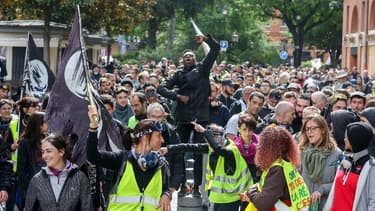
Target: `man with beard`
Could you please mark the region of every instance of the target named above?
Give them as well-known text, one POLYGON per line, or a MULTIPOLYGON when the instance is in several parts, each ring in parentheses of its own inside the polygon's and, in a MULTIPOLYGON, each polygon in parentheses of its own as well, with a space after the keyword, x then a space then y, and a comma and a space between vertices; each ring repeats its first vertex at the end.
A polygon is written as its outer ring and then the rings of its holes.
POLYGON ((294 132, 297 132, 301 130, 302 124, 302 115, 304 108, 305 108, 312 105, 312 101, 310 97, 306 94, 301 94, 297 99, 295 107, 296 116, 292 123, 292 127, 294 132))
MULTIPOLYGON (((210 70, 218 55, 220 50, 220 44, 210 36, 199 35, 197 38, 197 43, 200 44, 204 41, 209 45, 210 49, 204 60, 200 63, 197 63, 195 53, 191 50, 185 50, 182 57, 183 64, 183 68, 177 71, 160 85, 157 90, 163 97, 177 101, 175 120, 177 124, 177 131, 183 144, 189 142, 191 132, 193 132, 192 142, 199 143, 203 142, 203 135, 194 131, 191 122, 195 121, 201 125, 206 126, 209 120, 209 104, 210 84, 209 80, 210 70)), ((202 182, 202 154, 194 154, 194 195, 200 196, 199 187, 202 182)))
POLYGON ((210 104, 209 111, 210 109, 210 117, 209 122, 210 124, 213 123, 223 127, 225 126, 227 122, 230 117, 229 113, 228 108, 219 101, 216 99, 218 91, 218 86, 213 82, 210 83, 211 89, 211 95, 209 96, 210 104))
POLYGON ((147 102, 146 98, 144 94, 140 92, 135 92, 135 93, 131 95, 130 103, 134 113, 135 114, 131 117, 130 118, 128 122, 128 127, 132 129, 133 129, 140 120, 146 119, 147 115, 146 116, 147 106, 147 102))
POLYGON ((286 128, 292 135, 294 132, 291 126, 291 125, 295 117, 295 109, 293 104, 289 102, 283 101, 282 101, 277 104, 275 108, 275 112, 274 117, 262 123, 257 125, 257 129, 253 133, 260 134, 265 128, 275 126, 277 125, 286 128))
POLYGON ((219 101, 229 109, 230 109, 231 104, 235 102, 237 100, 233 97, 232 97, 234 90, 234 85, 232 81, 228 79, 226 79, 221 82, 222 86, 221 90, 221 94, 217 97, 219 101))

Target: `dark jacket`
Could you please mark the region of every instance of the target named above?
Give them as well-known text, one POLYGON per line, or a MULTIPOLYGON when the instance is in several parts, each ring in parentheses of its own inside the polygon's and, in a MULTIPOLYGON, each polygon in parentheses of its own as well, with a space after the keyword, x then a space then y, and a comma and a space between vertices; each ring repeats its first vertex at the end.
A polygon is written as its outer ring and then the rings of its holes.
POLYGON ((272 210, 275 203, 279 200, 290 200, 290 197, 288 188, 285 177, 283 172, 283 168, 280 166, 274 166, 270 168, 268 173, 265 178, 264 185, 261 192, 259 191, 258 187, 254 185, 247 191, 247 195, 252 203, 260 210, 272 210))
MULTIPOLYGON (((137 175, 136 180, 139 188, 141 189, 146 187, 153 177, 157 169, 157 168, 152 169, 145 171, 141 170, 137 162, 133 157, 129 151, 123 150, 115 152, 105 151, 98 150, 97 143, 98 145, 97 132, 90 132, 87 139, 88 141, 86 151, 87 149, 87 157, 88 161, 92 163, 101 167, 113 170, 118 176, 114 188, 118 188, 116 186, 120 180, 125 170, 127 161, 131 162, 134 170, 134 174, 137 175)), ((168 173, 169 169, 167 165, 166 167, 162 167, 163 175, 163 192, 169 191, 169 187, 168 180, 169 182, 168 173)))
POLYGON ((27 190, 28 186, 33 176, 40 171, 42 167, 46 165, 44 160, 43 159, 39 160, 36 160, 36 150, 32 145, 30 139, 26 138, 25 138, 20 141, 20 143, 18 148, 17 167, 17 183, 19 188, 25 197, 27 190))
POLYGON ((11 159, 11 155, 12 149, 11 151, 11 146, 13 143, 13 137, 9 127, 9 120, 8 122, 0 121, 0 159, 4 159, 7 160, 11 159))
POLYGON ((44 169, 42 170, 33 177, 30 183, 30 186, 28 190, 27 195, 25 207, 25 211, 37 211, 41 210, 46 211, 77 211, 90 210, 91 204, 90 192, 89 187, 88 180, 85 174, 76 167, 69 172, 63 186, 58 199, 56 200, 50 181, 49 177, 44 169))
MULTIPOLYGON (((235 157, 233 151, 226 149, 226 145, 224 146, 220 146, 215 140, 212 131, 208 130, 205 133, 205 137, 207 140, 209 144, 198 144, 184 143, 176 145, 171 145, 167 146, 168 149, 168 153, 195 152, 193 153, 208 153, 209 151, 209 146, 213 149, 213 153, 211 153, 209 159, 210 163, 209 164, 211 169, 214 171, 216 168, 217 163, 219 156, 223 156, 224 158, 224 166, 226 174, 231 175, 233 175, 236 169, 235 161, 235 157)), ((229 144, 228 139, 226 144, 229 144)))
MULTIPOLYGON (((184 171, 182 163, 184 162, 184 154, 182 153, 179 153, 175 154, 169 154, 165 155, 166 158, 169 164, 170 170, 170 177, 169 186, 176 189, 177 190, 182 182, 183 182, 183 175, 184 171)), ((175 130, 176 129, 166 121, 164 121, 162 127, 163 125, 162 137, 163 135, 164 142, 162 146, 163 147, 174 144, 179 144, 180 142, 179 136, 175 130)))
POLYGON ((257 125, 256 129, 255 129, 254 133, 259 134, 266 128, 271 125, 276 125, 281 126, 285 128, 292 134, 294 134, 294 132, 292 126, 290 125, 285 124, 277 122, 277 120, 273 118, 271 118, 262 123, 257 125))
POLYGON ((229 109, 230 115, 231 116, 232 116, 241 112, 242 112, 242 106, 243 98, 242 98, 238 100, 237 100, 233 103, 231 105, 229 109))
POLYGON ((271 114, 274 114, 274 109, 270 108, 269 104, 267 102, 262 108, 262 109, 259 114, 260 117, 264 119, 267 119, 265 118, 271 114))
POLYGON ((214 123, 220 126, 225 127, 226 124, 230 117, 229 113, 228 108, 219 101, 217 101, 217 105, 213 105, 211 102, 209 107, 210 115, 209 123, 214 123))
POLYGON ((228 109, 232 107, 230 106, 237 100, 234 97, 230 96, 226 97, 222 94, 220 94, 217 98, 217 100, 223 103, 223 105, 225 105, 228 109))
POLYGON ((11 162, 11 161, 4 159, 0 159, 0 191, 4 190, 8 192, 9 194, 9 191, 14 184, 15 176, 14 177, 13 166, 11 162))
POLYGON ((209 120, 209 102, 208 97, 210 93, 210 87, 209 80, 210 70, 218 55, 219 54, 220 46, 209 34, 207 42, 210 48, 209 52, 202 62, 187 69, 178 70, 174 75, 165 81, 158 87, 157 92, 164 97, 174 100, 176 99, 177 94, 189 97, 189 101, 186 105, 179 101, 177 101, 176 112, 176 116, 175 118, 176 122, 189 122, 195 120, 200 122, 209 120), (177 88, 176 92, 173 88, 177 88))
POLYGON ((337 110, 339 111, 332 112, 331 115, 331 121, 333 126, 332 131, 333 136, 336 141, 338 147, 343 151, 345 150, 345 144, 344 142, 346 127, 350 123, 359 121, 359 118, 357 117, 355 113, 349 111, 343 110, 337 110))

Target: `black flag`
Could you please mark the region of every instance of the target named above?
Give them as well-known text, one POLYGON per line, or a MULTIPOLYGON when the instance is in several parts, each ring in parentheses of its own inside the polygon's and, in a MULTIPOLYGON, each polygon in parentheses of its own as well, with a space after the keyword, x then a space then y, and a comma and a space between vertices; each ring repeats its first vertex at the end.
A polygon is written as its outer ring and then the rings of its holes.
POLYGON ((40 98, 44 96, 46 92, 50 91, 55 79, 55 77, 51 70, 42 57, 39 50, 37 48, 33 38, 30 32, 28 34, 27 49, 26 47, 25 59, 24 76, 23 80, 25 88, 25 92, 30 96, 40 98))
POLYGON ((103 103, 100 100, 96 91, 92 90, 92 86, 88 74, 88 64, 82 34, 79 7, 77 7, 72 28, 70 32, 68 45, 64 52, 58 71, 55 84, 53 85, 46 112, 46 121, 52 133, 65 135, 72 134, 76 134, 78 139, 73 149, 73 158, 76 163, 81 166, 86 162, 86 141, 88 134, 89 123, 88 112, 89 96, 91 90, 94 96, 92 101, 97 105, 99 113, 99 129, 98 133, 99 141, 99 145, 102 149, 106 146, 115 151, 120 149, 121 143, 121 137, 118 127, 112 122, 107 122, 110 117, 102 115, 109 113, 102 112, 103 103))

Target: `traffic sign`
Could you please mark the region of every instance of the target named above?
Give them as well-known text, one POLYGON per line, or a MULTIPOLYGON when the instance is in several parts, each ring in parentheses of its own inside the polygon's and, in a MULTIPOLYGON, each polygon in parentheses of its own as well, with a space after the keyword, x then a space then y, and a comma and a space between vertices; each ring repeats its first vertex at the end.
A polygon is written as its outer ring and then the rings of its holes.
POLYGON ((284 50, 280 51, 279 55, 280 59, 285 60, 288 58, 288 52, 284 50))
POLYGON ((228 47, 228 41, 226 40, 222 40, 221 39, 220 44, 221 51, 226 51, 228 47))

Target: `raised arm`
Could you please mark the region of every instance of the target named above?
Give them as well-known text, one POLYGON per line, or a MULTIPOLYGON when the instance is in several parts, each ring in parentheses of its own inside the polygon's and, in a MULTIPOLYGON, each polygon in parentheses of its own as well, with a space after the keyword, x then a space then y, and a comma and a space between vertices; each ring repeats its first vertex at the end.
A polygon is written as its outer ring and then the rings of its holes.
POLYGON ((97 135, 98 123, 94 116, 99 114, 98 113, 95 106, 89 104, 88 109, 88 113, 90 121, 89 136, 88 134, 87 143, 87 158, 89 162, 100 165, 100 166, 114 170, 118 171, 121 167, 122 162, 124 162, 124 157, 128 157, 123 153, 129 153, 126 151, 122 151, 114 152, 104 151, 98 150, 98 137, 97 135))
POLYGON ((203 74, 208 76, 210 74, 210 70, 216 59, 220 51, 220 44, 214 39, 213 39, 211 35, 207 35, 207 37, 203 37, 203 41, 204 41, 209 45, 210 49, 210 50, 206 57, 203 59, 202 64, 201 70, 203 74))

